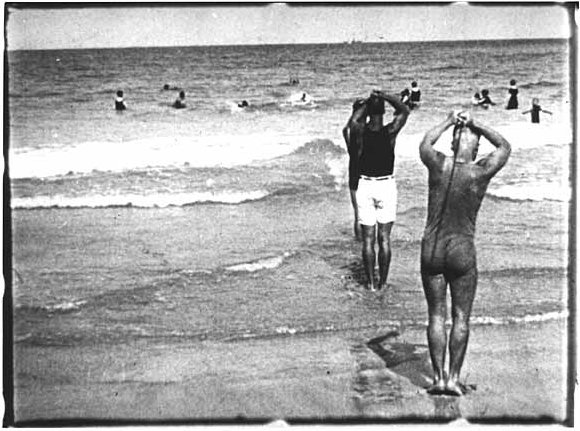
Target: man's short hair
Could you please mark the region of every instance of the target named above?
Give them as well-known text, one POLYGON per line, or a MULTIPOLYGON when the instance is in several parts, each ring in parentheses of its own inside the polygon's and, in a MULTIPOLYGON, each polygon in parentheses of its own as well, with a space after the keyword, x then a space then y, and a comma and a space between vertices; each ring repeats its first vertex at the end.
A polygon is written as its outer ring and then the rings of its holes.
POLYGON ((367 113, 370 115, 381 115, 385 113, 385 104, 383 99, 377 96, 373 95, 371 95, 367 102, 367 113))

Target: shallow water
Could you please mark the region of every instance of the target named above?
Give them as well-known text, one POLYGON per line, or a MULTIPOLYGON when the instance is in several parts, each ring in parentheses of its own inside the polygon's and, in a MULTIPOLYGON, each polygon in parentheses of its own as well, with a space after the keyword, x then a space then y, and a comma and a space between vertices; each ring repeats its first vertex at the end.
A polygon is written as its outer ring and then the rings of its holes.
MULTIPOLYGON (((514 148, 509 163, 492 182, 480 214, 477 238, 481 276, 473 323, 483 325, 561 319, 565 316, 569 181, 568 165, 571 140, 567 72, 569 46, 566 41, 492 41, 476 42, 341 45, 45 51, 9 53, 10 161, 13 219, 15 330, 17 343, 65 345, 127 342, 132 340, 235 339, 394 325, 423 326, 427 315, 418 273, 418 249, 425 218, 427 173, 416 157, 423 132, 441 120, 450 109, 468 106, 472 93, 487 86, 499 106, 473 114, 505 135, 514 148), (353 239, 346 173, 347 158, 340 134, 354 99, 377 87, 398 92, 416 78, 423 92, 423 105, 411 115, 397 142, 398 219, 393 232, 394 254, 390 278, 392 293, 373 296, 362 290, 360 247, 353 239), (543 106, 555 113, 533 126, 521 112, 533 97, 540 97, 543 106), (519 80, 521 111, 509 113, 500 106, 511 77, 519 80), (188 109, 178 111, 169 108, 176 91, 161 91, 164 83, 186 88, 188 109), (130 109, 119 114, 112 109, 115 90, 123 89, 130 109), (315 100, 305 105, 294 101, 305 91, 315 100), (232 105, 245 98, 252 108, 242 111, 232 105), (290 75, 299 75, 300 86, 287 84, 290 75)), ((450 137, 444 134, 437 149, 448 153, 450 137)), ((481 154, 492 150, 491 144, 483 143, 481 154)))

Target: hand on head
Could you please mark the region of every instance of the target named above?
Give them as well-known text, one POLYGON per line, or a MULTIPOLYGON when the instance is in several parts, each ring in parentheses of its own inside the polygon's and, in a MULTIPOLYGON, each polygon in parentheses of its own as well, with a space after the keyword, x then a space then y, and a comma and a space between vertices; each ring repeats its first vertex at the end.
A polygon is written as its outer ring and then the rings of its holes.
POLYGON ((372 90, 370 97, 384 97, 385 93, 383 91, 374 89, 376 90, 372 90))
POLYGON ((470 112, 468 111, 455 110, 448 114, 448 120, 452 122, 455 125, 461 127, 468 127, 472 124, 473 120, 472 120, 470 112))
POLYGON ((361 98, 357 98, 353 104, 353 110, 356 110, 360 108, 361 106, 366 104, 367 103, 367 99, 361 98))
POLYGON ((461 126, 463 127, 467 126, 471 119, 470 113, 467 111, 460 111, 456 113, 455 121, 456 119, 456 124, 461 126))

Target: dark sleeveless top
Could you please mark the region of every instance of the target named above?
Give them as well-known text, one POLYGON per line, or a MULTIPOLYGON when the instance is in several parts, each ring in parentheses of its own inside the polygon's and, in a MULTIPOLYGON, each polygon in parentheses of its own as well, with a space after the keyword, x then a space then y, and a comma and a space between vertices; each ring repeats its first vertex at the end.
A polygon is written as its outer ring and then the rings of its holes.
POLYGON ((367 176, 374 177, 384 176, 393 174, 394 162, 395 157, 394 152, 394 140, 389 134, 387 125, 377 132, 366 128, 364 132, 362 153, 360 160, 360 173, 367 176))
POLYGON ((531 119, 532 123, 539 123, 540 121, 540 115, 541 107, 538 105, 534 105, 532 106, 531 119))
POLYGON ((126 108, 126 107, 122 99, 116 99, 115 102, 115 109, 118 110, 125 110, 126 108))
POLYGON ((410 100, 413 102, 419 102, 421 97, 421 91, 419 90, 415 91, 411 91, 410 96, 410 100))

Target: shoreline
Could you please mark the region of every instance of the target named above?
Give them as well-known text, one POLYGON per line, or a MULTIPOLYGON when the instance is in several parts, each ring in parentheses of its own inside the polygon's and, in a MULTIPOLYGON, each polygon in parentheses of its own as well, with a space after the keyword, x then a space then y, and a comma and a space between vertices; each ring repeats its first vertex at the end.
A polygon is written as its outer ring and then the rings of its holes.
POLYGON ((63 425, 76 421, 89 425, 94 421, 127 421, 131 423, 164 422, 203 423, 236 421, 265 422, 281 418, 289 423, 350 422, 367 423, 389 421, 404 423, 450 421, 460 419, 475 422, 507 421, 513 423, 533 421, 559 423, 565 419, 565 402, 566 366, 558 360, 565 351, 565 341, 553 333, 566 334, 564 321, 473 327, 461 380, 477 388, 462 398, 427 396, 425 389, 431 372, 424 330, 409 330, 377 343, 376 339, 392 331, 388 329, 301 335, 227 342, 208 341, 188 343, 150 344, 147 340, 122 346, 100 345, 68 348, 15 345, 16 357, 21 358, 15 369, 16 424, 29 426, 61 421, 63 425), (389 358, 397 359, 388 367, 389 358))

